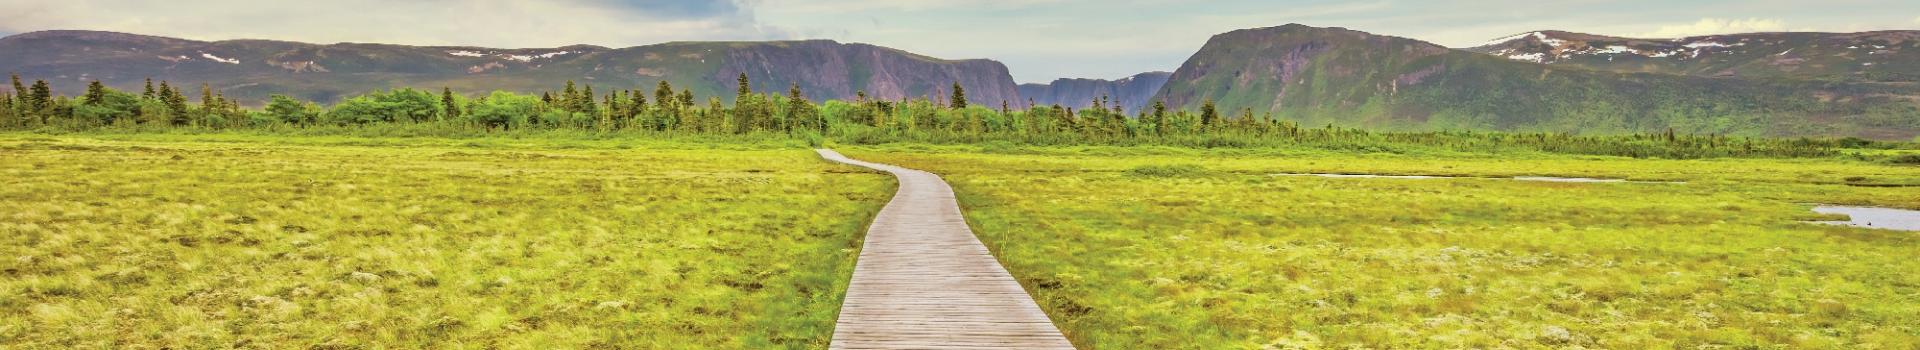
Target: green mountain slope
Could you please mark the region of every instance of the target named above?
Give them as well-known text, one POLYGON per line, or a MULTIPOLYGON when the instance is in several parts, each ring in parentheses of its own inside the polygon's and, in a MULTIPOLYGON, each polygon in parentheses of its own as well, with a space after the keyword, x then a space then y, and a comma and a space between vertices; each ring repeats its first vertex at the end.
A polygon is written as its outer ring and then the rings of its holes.
POLYGON ((1237 115, 1244 109, 1310 125, 1339 125, 1401 130, 1490 130, 1557 131, 1604 134, 1674 130, 1681 132, 1779 136, 1858 136, 1885 139, 1905 139, 1920 135, 1920 89, 1904 84, 1835 82, 1773 79, 1713 78, 1659 74, 1613 72, 1551 66, 1450 49, 1426 42, 1343 29, 1289 25, 1236 31, 1215 36, 1171 77, 1156 97, 1176 107, 1196 109, 1207 99, 1216 100, 1223 114, 1237 115))
POLYGON ((232 97, 255 104, 275 93, 320 101, 332 101, 371 90, 396 87, 451 88, 472 94, 496 89, 529 92, 550 90, 567 80, 594 85, 601 93, 619 89, 651 89, 662 79, 701 96, 733 97, 738 74, 748 74, 757 90, 783 92, 796 83, 813 99, 852 99, 860 91, 885 99, 945 94, 955 82, 962 84, 974 101, 995 103, 1004 100, 1024 105, 1004 64, 989 60, 943 60, 878 46, 820 41, 728 42, 680 42, 616 49, 584 45, 537 49, 502 49, 471 47, 434 47, 346 43, 325 45, 261 40, 198 41, 107 32, 77 31, 51 31, 20 34, 0 39, 0 73, 17 73, 28 79, 46 79, 62 92, 75 94, 95 79, 116 88, 139 92, 146 77, 194 87, 204 82, 232 97))

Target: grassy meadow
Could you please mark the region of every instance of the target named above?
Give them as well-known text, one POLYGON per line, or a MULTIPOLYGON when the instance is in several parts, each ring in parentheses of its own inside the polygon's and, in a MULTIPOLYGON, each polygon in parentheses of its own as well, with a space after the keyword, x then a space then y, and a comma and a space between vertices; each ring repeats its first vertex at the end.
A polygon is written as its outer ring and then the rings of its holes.
POLYGON ((1841 158, 1660 160, 1542 154, 1369 154, 1298 150, 1077 147, 890 146, 842 148, 851 157, 932 171, 952 182, 974 229, 1076 344, 1084 349, 1316 349, 1320 348, 1913 349, 1920 343, 1920 238, 1913 233, 1800 223, 1831 218, 1808 211, 1811 202, 1920 208, 1920 187, 1854 187, 1920 183, 1920 168, 1841 158), (1279 173, 1342 173, 1503 177, 1534 175, 1686 182, 1669 183, 1551 183, 1492 178, 1407 180, 1272 176, 1279 173))
POLYGON ((822 163, 804 146, 742 144, 724 146, 635 141, 368 139, 314 137, 134 135, 64 136, 0 133, 0 273, 0 348, 29 349, 307 348, 316 349, 433 348, 825 348, 865 223, 891 195, 892 178, 822 163))

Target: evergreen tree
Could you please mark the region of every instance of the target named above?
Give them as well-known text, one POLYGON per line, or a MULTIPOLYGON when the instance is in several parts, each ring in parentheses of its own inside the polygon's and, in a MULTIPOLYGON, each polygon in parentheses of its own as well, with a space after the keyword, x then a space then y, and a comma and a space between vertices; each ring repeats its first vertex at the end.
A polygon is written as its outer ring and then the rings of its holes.
POLYGON ((218 107, 214 99, 212 91, 209 84, 203 83, 202 90, 201 111, 203 119, 207 115, 213 113, 218 107))
POLYGON ((790 87, 788 99, 788 108, 787 113, 790 125, 795 125, 799 127, 824 133, 827 129, 825 123, 812 103, 804 97, 799 86, 796 82, 790 87))
POLYGON ((161 99, 165 106, 171 117, 169 121, 172 125, 185 125, 189 121, 188 116, 188 109, 186 99, 178 90, 171 87, 167 82, 163 81, 160 90, 161 99))
POLYGON ((1169 126, 1168 117, 1166 114, 1166 107, 1163 101, 1155 101, 1153 107, 1153 112, 1151 115, 1151 121, 1155 130, 1155 133, 1159 135, 1164 135, 1166 130, 1169 126))
POLYGON ((12 95, 19 98, 25 98, 29 93, 27 89, 23 84, 18 74, 12 74, 12 95))
POLYGON ((583 92, 573 100, 573 111, 578 112, 585 113, 591 116, 597 114, 596 101, 596 97, 591 85, 586 85, 583 92))
POLYGON ((53 101, 51 89, 46 81, 37 79, 31 88, 27 101, 27 107, 30 114, 39 116, 39 121, 43 124, 47 123, 52 113, 53 101))
POLYGON ((645 93, 640 91, 636 91, 628 90, 629 100, 628 107, 630 116, 637 115, 646 110, 648 101, 645 93))
POLYGON ((461 110, 458 105, 456 100, 449 87, 443 87, 443 94, 441 104, 443 120, 456 120, 462 116, 461 110))
POLYGON ((739 100, 753 93, 752 91, 749 79, 746 73, 741 73, 738 78, 738 82, 736 104, 737 105, 739 100))
POLYGON ((954 82, 952 88, 951 104, 950 105, 952 109, 966 109, 968 104, 964 89, 958 82, 954 82))
POLYGON ((152 99, 156 98, 156 92, 151 78, 147 78, 145 81, 145 89, 143 95, 142 94, 143 99, 152 99))
POLYGON ((1201 124, 1205 127, 1211 127, 1218 122, 1218 115, 1215 103, 1210 97, 1204 101, 1204 103, 1201 109, 1201 124))
POLYGON ((575 102, 579 99, 577 90, 575 84, 572 80, 568 80, 563 91, 559 97, 559 103, 563 109, 571 109, 575 106, 575 102))
POLYGON ((83 101, 83 104, 91 106, 98 106, 105 102, 106 94, 106 89, 100 81, 96 80, 89 83, 88 90, 83 101))
POLYGON ((676 105, 675 102, 674 90, 669 82, 663 80, 658 82, 655 92, 655 101, 659 109, 666 110, 676 105))

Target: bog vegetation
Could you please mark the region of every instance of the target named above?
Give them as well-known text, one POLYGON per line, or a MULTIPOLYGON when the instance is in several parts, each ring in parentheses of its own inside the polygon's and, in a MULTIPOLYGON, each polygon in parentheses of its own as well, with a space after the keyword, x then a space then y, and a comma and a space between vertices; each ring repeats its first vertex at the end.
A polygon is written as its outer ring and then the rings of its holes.
POLYGON ((687 144, 605 143, 575 147, 419 140, 304 139, 194 139, 142 138, 133 142, 17 135, 0 135, 0 296, 0 348, 36 349, 241 348, 288 349, 441 348, 633 348, 802 349, 825 348, 865 223, 887 199, 891 179, 815 162, 810 151, 791 147, 721 149, 687 144))
POLYGON ((1802 203, 1840 203, 1920 209, 1920 187, 1851 187, 1851 181, 1920 185, 1920 168, 1836 159, 1802 160, 1755 159, 1649 160, 1586 156, 1358 155, 1344 152, 1201 150, 1171 148, 914 146, 842 147, 850 157, 937 172, 952 183, 975 231, 1079 347, 1090 349, 1569 348, 1639 349, 1774 348, 1906 349, 1920 347, 1920 279, 1919 238, 1912 233, 1801 223, 1821 218, 1802 203), (1272 176, 1297 172, 1461 176, 1476 178, 1384 179, 1272 176), (1548 183, 1504 179, 1524 175, 1648 180, 1644 183, 1548 183))
POLYGON ((1080 109, 1052 105, 1014 109, 1004 100, 996 106, 971 103, 959 83, 952 86, 950 96, 888 100, 867 98, 863 92, 853 101, 812 102, 795 86, 784 93, 757 93, 743 74, 735 95, 697 97, 664 81, 651 89, 600 90, 567 82, 561 90, 532 95, 498 91, 474 98, 445 88, 438 92, 405 88, 371 92, 327 106, 276 95, 260 109, 247 109, 202 84, 196 101, 190 101, 188 88, 152 81, 140 94, 115 91, 96 82, 80 98, 59 97, 40 80, 28 87, 16 75, 13 80, 15 94, 0 96, 0 129, 55 131, 259 132, 285 134, 472 137, 549 132, 582 133, 595 136, 644 135, 674 137, 727 135, 803 139, 817 144, 828 138, 846 144, 876 144, 893 142, 974 143, 997 141, 1031 145, 1163 145, 1197 147, 1301 147, 1395 153, 1416 149, 1463 151, 1527 150, 1560 153, 1662 158, 1832 156, 1844 148, 1903 147, 1898 144, 1855 139, 1777 139, 1665 133, 1598 136, 1557 133, 1431 132, 1383 132, 1301 124, 1247 111, 1217 110, 1211 102, 1201 105, 1197 111, 1171 110, 1158 101, 1133 116, 1122 112, 1121 104, 1104 98, 1080 109))

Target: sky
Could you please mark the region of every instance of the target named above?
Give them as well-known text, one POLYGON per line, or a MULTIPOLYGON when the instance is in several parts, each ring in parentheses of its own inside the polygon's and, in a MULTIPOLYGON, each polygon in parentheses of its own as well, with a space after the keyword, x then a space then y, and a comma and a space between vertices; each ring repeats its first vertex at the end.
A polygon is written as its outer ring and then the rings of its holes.
POLYGON ((367 42, 419 45, 464 45, 498 47, 553 47, 576 44, 624 47, 676 41, 824 39, 875 44, 948 59, 987 58, 1005 62, 1018 82, 1046 82, 1058 78, 1120 78, 1143 72, 1174 70, 1213 35, 1233 30, 1297 23, 1315 26, 1339 27, 1424 40, 1452 47, 1472 47, 1494 38, 1536 30, 1552 29, 1610 35, 1654 38, 1759 31, 1855 31, 1920 28, 1920 0, 1748 0, 1742 1, 1630 0, 1539 1, 1535 0, 1235 0, 1213 1, 1147 0, 853 0, 831 1, 773 0, 367 0, 297 1, 275 0, 0 0, 0 35, 52 29, 104 30, 205 40, 270 39, 320 43, 367 42))

